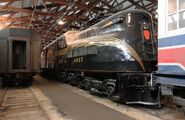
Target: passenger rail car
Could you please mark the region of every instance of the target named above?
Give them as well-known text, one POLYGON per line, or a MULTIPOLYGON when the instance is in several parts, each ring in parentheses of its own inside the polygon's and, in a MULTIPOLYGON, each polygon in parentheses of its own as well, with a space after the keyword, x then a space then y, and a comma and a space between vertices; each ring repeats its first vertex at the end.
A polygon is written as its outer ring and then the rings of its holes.
MULTIPOLYGON (((55 60, 58 63, 53 63, 55 70, 55 75, 61 80, 68 83, 72 84, 77 85, 88 90, 92 93, 97 94, 103 94, 109 97, 119 96, 121 101, 127 104, 138 104, 155 105, 159 105, 159 99, 158 86, 155 85, 155 79, 151 76, 153 76, 153 71, 156 71, 157 60, 156 56, 156 49, 153 38, 153 34, 152 19, 150 14, 144 11, 140 10, 134 10, 132 11, 123 11, 119 12, 108 18, 92 26, 85 30, 78 32, 68 32, 66 33, 44 48, 45 58, 49 57, 48 56, 48 51, 53 51, 55 60), (55 52, 57 49, 57 53, 55 52)), ((46 60, 44 64, 48 66, 48 59, 42 59, 46 60)), ((43 68, 43 73, 48 74, 43 68)))
POLYGON ((160 83, 162 88, 162 94, 164 95, 173 96, 177 96, 184 99, 183 102, 182 101, 182 99, 177 101, 181 101, 180 105, 182 103, 184 107, 185 105, 185 54, 185 1, 181 0, 162 0, 158 1, 159 5, 159 26, 158 31, 159 35, 158 46, 158 83, 160 83))
POLYGON ((40 71, 40 66, 39 62, 40 58, 40 43, 41 39, 39 35, 32 31, 28 30, 20 29, 11 28, 7 29, 4 29, 0 31, 0 77, 3 78, 3 82, 5 82, 9 84, 19 84, 23 82, 29 82, 32 80, 32 76, 36 73, 40 71))

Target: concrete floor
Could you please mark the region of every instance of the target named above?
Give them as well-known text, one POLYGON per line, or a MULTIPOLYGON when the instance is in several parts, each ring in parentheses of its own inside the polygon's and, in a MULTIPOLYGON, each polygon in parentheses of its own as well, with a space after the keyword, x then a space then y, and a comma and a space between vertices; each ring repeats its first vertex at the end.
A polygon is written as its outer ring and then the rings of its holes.
POLYGON ((62 82, 47 80, 43 78, 37 77, 36 77, 34 82, 40 87, 46 96, 50 98, 51 102, 55 105, 56 105, 60 113, 66 118, 74 120, 133 120, 133 119, 119 112, 108 107, 91 100, 79 94, 72 90, 64 84, 60 83, 62 82))

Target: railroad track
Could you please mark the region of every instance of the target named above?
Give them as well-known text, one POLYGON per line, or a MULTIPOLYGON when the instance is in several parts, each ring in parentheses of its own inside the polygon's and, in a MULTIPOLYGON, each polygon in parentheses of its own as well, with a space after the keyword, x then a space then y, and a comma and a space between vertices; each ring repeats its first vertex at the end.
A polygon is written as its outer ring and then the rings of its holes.
POLYGON ((50 120, 43 109, 42 110, 39 104, 29 87, 18 87, 12 88, 12 87, 10 88, 4 88, 0 90, 0 97, 1 102, 0 107, 0 120, 13 120, 11 119, 17 120, 21 119, 32 120, 50 120))
MULTIPOLYGON (((0 108, 0 120, 12 120, 12 119, 16 120, 20 119, 33 120, 51 120, 48 116, 49 112, 48 115, 45 110, 43 110, 30 87, 17 87, 15 88, 1 88, 0 91, 0 103, 1 101, 0 108)), ((129 114, 129 113, 133 116, 135 115, 130 113, 137 113, 141 114, 145 113, 145 118, 147 114, 155 116, 156 116, 161 120, 184 120, 185 118, 183 114, 182 109, 176 108, 165 107, 161 109, 153 109, 140 106, 132 106, 135 108, 133 109, 129 107, 125 107, 125 105, 115 105, 115 103, 106 99, 88 94, 88 92, 82 90, 75 87, 70 86, 66 85, 71 88, 76 92, 85 96, 97 102, 105 105, 112 108, 113 109, 118 109, 118 111, 120 111, 125 114, 129 114)), ((37 94, 37 98, 41 96, 41 94, 37 94)), ((41 98, 43 102, 43 97, 41 97, 41 98)), ((34 89, 34 87, 31 88, 34 89)), ((38 92, 37 89, 36 92, 38 92)), ((147 117, 150 118, 152 117, 147 117)))
POLYGON ((5 88, 0 88, 0 108, 2 104, 2 103, 4 99, 4 97, 6 93, 8 88, 7 87, 5 88))

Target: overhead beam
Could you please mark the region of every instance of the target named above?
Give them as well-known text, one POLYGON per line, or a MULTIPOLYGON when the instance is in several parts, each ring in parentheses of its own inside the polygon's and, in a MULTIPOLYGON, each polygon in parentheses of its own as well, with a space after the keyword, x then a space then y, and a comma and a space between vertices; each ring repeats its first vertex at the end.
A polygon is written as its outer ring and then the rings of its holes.
MULTIPOLYGON (((50 2, 62 5, 67 5, 68 3, 68 1, 64 0, 47 0, 45 1, 50 1, 50 2)), ((76 1, 74 6, 76 6, 80 8, 81 9, 88 9, 92 7, 93 6, 88 5, 84 5, 77 1, 77 3, 76 1)), ((96 11, 101 11, 105 9, 99 7, 95 7, 91 10, 96 11)))
MULTIPOLYGON (((33 10, 20 8, 13 7, 9 6, 5 7, 1 5, 0 6, 0 11, 10 11, 23 13, 27 13, 32 14, 33 12, 33 10)), ((35 14, 45 16, 50 16, 56 18, 59 16, 55 13, 43 12, 38 11, 34 11, 35 14)))

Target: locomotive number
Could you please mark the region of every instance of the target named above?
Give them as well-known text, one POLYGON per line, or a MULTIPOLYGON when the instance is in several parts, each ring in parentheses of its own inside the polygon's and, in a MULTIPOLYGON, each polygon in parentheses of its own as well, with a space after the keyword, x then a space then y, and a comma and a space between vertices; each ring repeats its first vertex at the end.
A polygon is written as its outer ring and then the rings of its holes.
POLYGON ((83 62, 83 57, 77 57, 79 58, 74 58, 74 63, 79 63, 83 62))

